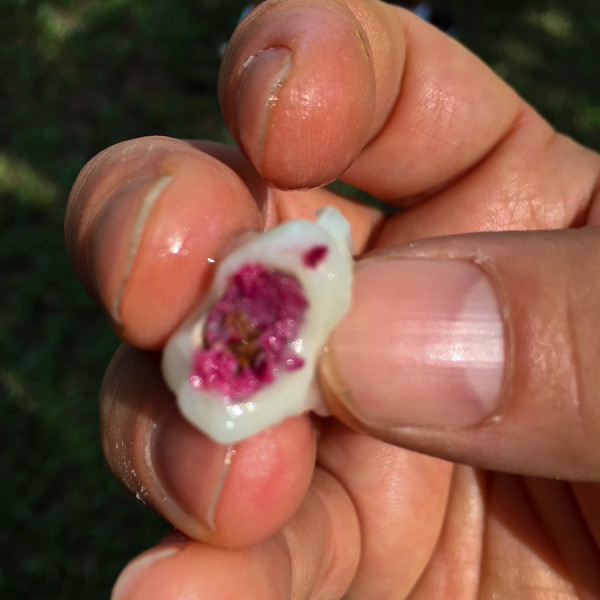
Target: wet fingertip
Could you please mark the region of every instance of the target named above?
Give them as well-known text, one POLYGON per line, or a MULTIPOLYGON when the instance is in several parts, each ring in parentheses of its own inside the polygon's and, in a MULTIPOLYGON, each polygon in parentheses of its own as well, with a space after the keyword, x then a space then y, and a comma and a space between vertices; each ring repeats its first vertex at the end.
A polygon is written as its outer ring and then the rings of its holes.
POLYGON ((144 173, 125 182, 115 184, 102 201, 102 206, 86 234, 91 241, 85 270, 91 274, 95 295, 111 318, 112 323, 119 336, 135 346, 150 349, 158 349, 181 320, 200 300, 210 280, 216 257, 228 240, 249 231, 261 229, 261 215, 244 181, 229 167, 208 154, 187 144, 163 143, 148 160, 144 173))

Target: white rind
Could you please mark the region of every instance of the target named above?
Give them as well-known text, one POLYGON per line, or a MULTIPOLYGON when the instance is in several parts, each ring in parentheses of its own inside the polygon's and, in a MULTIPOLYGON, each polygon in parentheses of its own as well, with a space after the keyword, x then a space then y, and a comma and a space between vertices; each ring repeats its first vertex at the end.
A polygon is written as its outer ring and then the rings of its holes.
POLYGON ((316 222, 298 220, 285 223, 237 247, 219 266, 209 295, 204 305, 186 321, 167 343, 163 355, 163 374, 168 385, 175 394, 180 411, 186 419, 218 443, 231 444, 251 436, 287 418, 315 408, 315 394, 311 392, 316 363, 320 357, 330 332, 349 308, 352 279, 352 267, 350 227, 336 208, 328 207, 320 211, 316 222), (265 386, 243 402, 230 402, 217 392, 194 389, 190 383, 191 362, 195 352, 202 342, 202 333, 207 313, 224 292, 230 276, 248 263, 260 263, 271 268, 288 272, 297 277, 303 287, 308 303, 304 324, 295 345, 305 364, 300 369, 283 373, 272 383, 265 386), (303 255, 316 245, 326 245, 329 249, 324 259, 314 269, 305 265, 303 255))

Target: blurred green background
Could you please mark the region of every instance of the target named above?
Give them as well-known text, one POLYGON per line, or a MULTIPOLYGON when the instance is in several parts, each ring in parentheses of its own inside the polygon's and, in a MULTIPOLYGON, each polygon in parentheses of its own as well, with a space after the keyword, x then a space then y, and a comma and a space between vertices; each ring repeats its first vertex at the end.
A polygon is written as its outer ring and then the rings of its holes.
MULTIPOLYGON (((220 47, 233 28, 245 1, 175 0, 0 0, 0 482, 0 598, 50 600, 106 598, 123 563, 161 536, 167 526, 127 495, 112 479, 101 458, 97 429, 97 395, 103 371, 117 341, 72 274, 63 249, 62 224, 66 199, 75 176, 89 158, 110 144, 132 137, 150 134, 228 140, 215 100, 220 47)), ((600 149, 600 3, 594 0, 549 1, 535 0, 441 0, 433 5, 453 15, 462 42, 478 53, 557 127, 593 148, 600 149)))

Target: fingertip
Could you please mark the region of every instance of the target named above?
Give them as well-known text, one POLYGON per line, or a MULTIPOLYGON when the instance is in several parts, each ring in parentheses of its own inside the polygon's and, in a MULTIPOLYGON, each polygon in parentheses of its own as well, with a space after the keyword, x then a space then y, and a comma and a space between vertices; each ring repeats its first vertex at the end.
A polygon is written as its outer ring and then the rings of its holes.
POLYGON ((73 188, 67 218, 66 237, 70 255, 80 277, 90 292, 103 306, 119 336, 135 346, 151 349, 160 347, 166 338, 197 301, 208 284, 215 259, 232 237, 250 230, 260 230, 262 226, 260 211, 245 182, 230 168, 201 148, 190 143, 166 138, 153 137, 124 143, 106 150, 90 162, 73 188))
POLYGON ((178 411, 173 408, 158 424, 151 452, 154 473, 170 502, 177 505, 178 511, 169 512, 169 503, 164 506, 165 514, 175 526, 192 536, 217 545, 229 547, 247 546, 264 540, 279 530, 298 508, 309 486, 313 472, 316 448, 314 432, 307 416, 292 418, 233 446, 218 445, 199 432, 183 419, 178 411))
MULTIPOLYGON (((178 323, 192 308, 209 283, 215 261, 231 238, 247 231, 261 229, 261 220, 256 204, 242 181, 226 166, 206 154, 186 152, 178 156, 167 156, 159 168, 163 175, 161 192, 145 215, 146 207, 143 203, 137 217, 144 219, 142 229, 121 230, 122 234, 128 236, 127 256, 121 264, 119 288, 110 290, 121 324, 122 335, 135 345, 152 348, 160 346, 178 323)), ((115 269, 115 262, 110 260, 110 250, 99 259, 111 262, 111 269, 115 269)))
POLYGON ((160 375, 160 355, 122 346, 116 354, 108 369, 101 392, 101 429, 103 450, 108 464, 118 480, 137 498, 155 510, 180 531, 190 537, 229 547, 246 546, 263 541, 282 527, 300 505, 312 480, 316 451, 316 434, 308 414, 291 418, 231 447, 215 443, 183 419, 160 375))
POLYGON ((332 181, 346 169, 364 146, 371 130, 376 100, 375 74, 369 42, 361 25, 347 6, 339 3, 275 3, 262 4, 251 19, 242 23, 230 42, 220 76, 219 95, 224 116, 235 138, 262 177, 277 187, 288 189, 315 187, 332 181))

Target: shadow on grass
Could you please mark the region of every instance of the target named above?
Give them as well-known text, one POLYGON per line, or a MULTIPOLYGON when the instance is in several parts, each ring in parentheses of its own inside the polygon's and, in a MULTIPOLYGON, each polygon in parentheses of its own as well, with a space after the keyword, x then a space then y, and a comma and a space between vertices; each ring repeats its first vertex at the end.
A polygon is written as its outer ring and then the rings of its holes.
MULTIPOLYGON (((5 559, 0 567, 0 596, 15 599, 37 596, 49 600, 69 598, 106 598, 117 572, 128 558, 156 540, 165 526, 120 490, 103 466, 97 433, 96 400, 102 373, 116 342, 99 313, 74 279, 63 250, 62 225, 65 201, 76 174, 92 155, 117 141, 148 134, 226 139, 215 98, 219 46, 228 36, 245 1, 88 0, 56 1, 23 0, 4 4, 0 24, 0 415, 0 477, 4 484, 0 499, 0 548, 5 559)), ((595 1, 449 0, 438 4, 455 15, 463 40, 504 76, 558 128, 597 148, 600 130, 600 80, 597 76, 600 18, 600 5, 595 1)))

